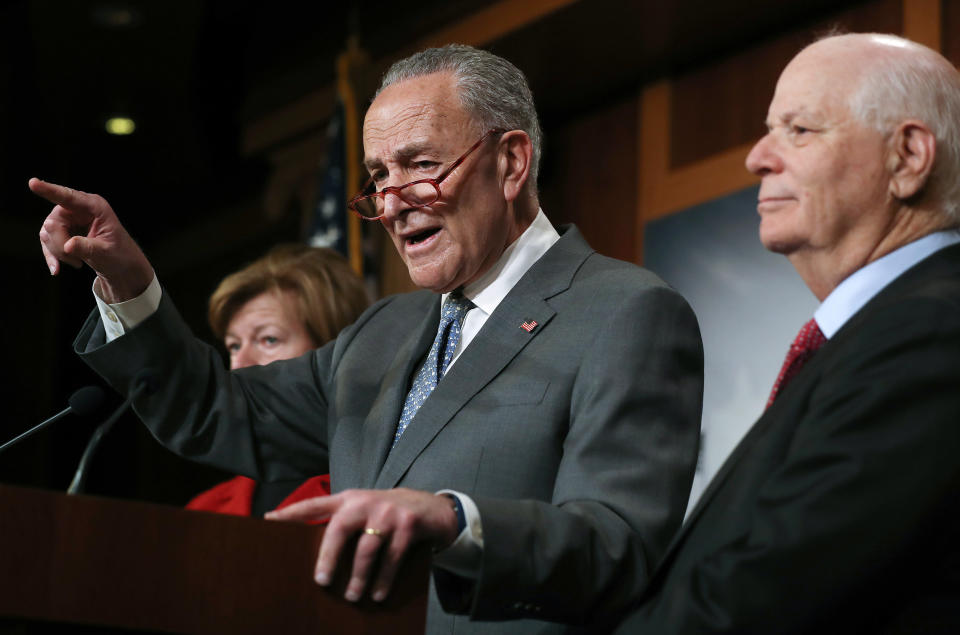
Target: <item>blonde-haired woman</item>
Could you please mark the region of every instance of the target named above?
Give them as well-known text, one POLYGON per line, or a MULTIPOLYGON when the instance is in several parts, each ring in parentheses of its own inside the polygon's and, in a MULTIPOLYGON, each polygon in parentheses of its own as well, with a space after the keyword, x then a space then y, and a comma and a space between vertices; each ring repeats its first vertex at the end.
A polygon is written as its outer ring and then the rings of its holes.
MULTIPOLYGON (((333 250, 286 243, 274 248, 264 256, 224 279, 210 298, 208 318, 213 332, 226 345, 231 370, 296 357, 324 344, 357 318, 369 304, 362 281, 351 269, 345 258, 333 250)), ((187 508, 239 515, 261 515, 267 511, 307 498, 329 493, 329 475, 323 474, 302 482, 258 483, 246 477, 239 476, 200 494, 188 503, 187 508)))

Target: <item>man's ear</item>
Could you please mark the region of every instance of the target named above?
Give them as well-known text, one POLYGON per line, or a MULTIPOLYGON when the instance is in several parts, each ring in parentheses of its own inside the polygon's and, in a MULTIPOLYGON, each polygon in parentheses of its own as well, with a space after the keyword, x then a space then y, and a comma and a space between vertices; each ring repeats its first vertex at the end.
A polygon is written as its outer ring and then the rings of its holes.
POLYGON ((502 186, 505 199, 509 202, 513 201, 524 191, 524 187, 529 177, 530 168, 532 163, 532 143, 529 137, 524 131, 514 130, 503 134, 500 140, 499 149, 498 171, 502 186))
POLYGON ((922 122, 915 120, 908 120, 901 123, 894 132, 891 139, 890 154, 891 171, 889 188, 890 194, 899 200, 906 200, 921 192, 929 179, 934 163, 936 151, 936 139, 931 130, 922 122))

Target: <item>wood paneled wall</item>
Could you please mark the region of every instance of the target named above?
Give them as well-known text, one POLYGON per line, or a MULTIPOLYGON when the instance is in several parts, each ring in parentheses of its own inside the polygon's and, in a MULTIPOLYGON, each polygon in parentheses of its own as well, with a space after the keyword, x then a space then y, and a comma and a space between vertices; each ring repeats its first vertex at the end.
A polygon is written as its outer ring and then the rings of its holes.
MULTIPOLYGON (((699 67, 638 87, 636 94, 546 127, 545 167, 540 184, 542 206, 555 224, 575 222, 598 252, 641 263, 644 223, 752 185, 757 180, 744 169, 744 160, 753 143, 763 134, 767 107, 782 68, 803 45, 832 30, 899 33, 944 52, 956 64, 960 59, 960 26, 960 0, 871 0, 766 41, 746 43, 743 49, 699 67)), ((521 14, 517 25, 492 28, 497 10, 515 11, 518 0, 505 0, 420 44, 433 45, 455 40, 482 46, 511 28, 523 28, 567 3, 563 0, 543 0, 521 14)), ((318 96, 308 96, 309 108, 293 105, 282 115, 253 126, 247 140, 252 149, 269 147, 269 139, 293 118, 302 126, 316 125, 318 96)), ((410 289, 402 263, 387 252, 381 273, 382 294, 410 289)), ((378 74, 384 64, 381 60, 371 66, 378 74)))
POLYGON ((741 52, 671 80, 670 129, 671 169, 680 168, 739 146, 750 144, 763 134, 766 112, 778 78, 784 67, 795 54, 818 35, 837 28, 850 32, 867 31, 901 33, 900 0, 879 0, 822 20, 804 29, 774 40, 759 43, 741 52))
POLYGON ((606 255, 625 260, 634 260, 637 241, 633 184, 638 160, 636 141, 638 100, 631 98, 572 121, 554 130, 546 129, 545 171, 540 183, 541 205, 553 224, 575 223, 589 242, 606 255))
MULTIPOLYGON (((960 59, 960 42, 955 34, 960 23, 960 1, 950 0, 874 0, 777 39, 761 43, 715 63, 645 87, 641 96, 640 162, 637 180, 641 185, 637 200, 636 216, 639 225, 740 189, 757 181, 742 167, 753 142, 763 134, 766 110, 780 72, 796 52, 819 35, 834 30, 857 32, 871 31, 897 33, 943 51, 956 64, 960 59)), ((638 245, 636 252, 641 261, 641 249, 638 245)))

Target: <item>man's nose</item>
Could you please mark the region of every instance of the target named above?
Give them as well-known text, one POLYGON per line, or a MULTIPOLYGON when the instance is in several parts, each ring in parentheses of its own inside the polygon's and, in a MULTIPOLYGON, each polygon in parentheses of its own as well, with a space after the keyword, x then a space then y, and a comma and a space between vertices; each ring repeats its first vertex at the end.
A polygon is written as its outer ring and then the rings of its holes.
POLYGON ((389 220, 395 219, 403 212, 411 208, 395 190, 390 190, 384 193, 383 202, 383 215, 384 219, 389 220))
POLYGON ((779 157, 776 151, 775 144, 772 138, 772 134, 768 132, 753 147, 747 157, 745 163, 747 170, 754 174, 761 176, 769 172, 775 172, 780 170, 782 165, 779 157))

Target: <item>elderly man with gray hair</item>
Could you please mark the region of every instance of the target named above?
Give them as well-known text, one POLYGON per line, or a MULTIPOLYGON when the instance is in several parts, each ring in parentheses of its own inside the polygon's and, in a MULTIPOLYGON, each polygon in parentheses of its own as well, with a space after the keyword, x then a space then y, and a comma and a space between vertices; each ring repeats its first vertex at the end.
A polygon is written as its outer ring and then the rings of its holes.
POLYGON ((767 117, 768 132, 747 156, 747 168, 762 178, 759 192, 760 238, 766 249, 785 255, 822 304, 794 342, 763 414, 709 484, 620 633, 740 633, 960 633, 960 231, 960 73, 938 53, 902 38, 876 34, 850 34, 822 39, 798 53, 781 74, 767 117))
POLYGON ((391 588, 398 564, 413 544, 427 542, 436 549, 427 630, 432 633, 597 631, 637 596, 682 518, 697 456, 702 385, 702 348, 695 316, 682 298, 648 271, 595 254, 573 226, 555 230, 540 209, 535 182, 542 135, 524 75, 504 59, 463 45, 424 51, 394 65, 366 114, 362 136, 369 183, 349 202, 355 212, 384 226, 420 291, 378 301, 332 343, 297 359, 227 372, 214 351, 191 336, 143 255, 102 198, 32 179, 31 189, 56 205, 40 231, 43 250, 52 274, 65 262, 95 269, 98 306, 76 341, 77 352, 118 390, 135 394, 134 407, 157 438, 182 455, 261 479, 292 479, 330 470, 333 496, 308 500, 270 515, 277 519, 330 519, 314 572, 318 584, 329 584, 335 570, 351 570, 346 597, 382 600, 391 588), (143 367, 154 373, 156 390, 138 390, 137 377, 143 367))

